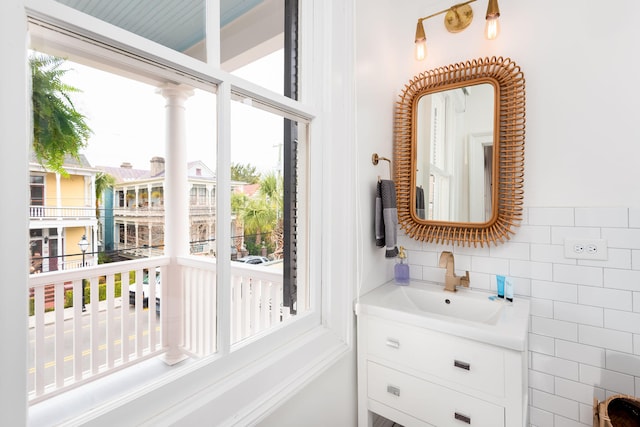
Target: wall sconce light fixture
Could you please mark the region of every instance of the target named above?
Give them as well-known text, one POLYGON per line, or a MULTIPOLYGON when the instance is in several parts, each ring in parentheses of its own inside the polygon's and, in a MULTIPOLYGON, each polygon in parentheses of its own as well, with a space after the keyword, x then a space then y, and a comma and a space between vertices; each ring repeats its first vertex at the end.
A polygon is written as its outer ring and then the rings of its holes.
POLYGON ((485 37, 489 40, 492 40, 498 37, 500 30, 499 19, 500 13, 498 5, 497 0, 489 0, 486 15, 485 37))
MULTIPOLYGON (((445 13, 444 23, 447 30, 452 33, 461 32, 469 26, 473 19, 473 10, 469 4, 477 0, 470 0, 465 2, 454 5, 449 8, 418 19, 415 37, 415 56, 416 60, 423 60, 427 54, 426 35, 424 30, 423 21, 445 13)), ((499 33, 499 19, 500 14, 497 0, 489 0, 486 17, 485 37, 490 40, 495 39, 499 33)))

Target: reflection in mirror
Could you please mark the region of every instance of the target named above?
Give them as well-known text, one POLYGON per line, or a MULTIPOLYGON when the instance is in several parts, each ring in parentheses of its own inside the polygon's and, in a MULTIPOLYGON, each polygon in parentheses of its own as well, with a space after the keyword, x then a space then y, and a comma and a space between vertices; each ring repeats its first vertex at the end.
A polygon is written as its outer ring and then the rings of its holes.
POLYGON ((492 214, 492 188, 493 144, 495 109, 495 87, 489 82, 425 94, 418 99, 416 111, 416 169, 415 173, 416 197, 416 216, 421 219, 460 222, 488 222, 492 214))

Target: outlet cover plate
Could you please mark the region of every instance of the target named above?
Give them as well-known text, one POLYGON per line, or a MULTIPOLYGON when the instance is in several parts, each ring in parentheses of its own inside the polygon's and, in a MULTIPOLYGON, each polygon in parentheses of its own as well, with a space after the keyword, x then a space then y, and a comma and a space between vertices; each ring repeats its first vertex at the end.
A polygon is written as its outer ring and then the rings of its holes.
POLYGON ((564 254, 566 258, 593 260, 608 260, 608 251, 607 240, 603 239, 565 239, 564 244, 564 254))

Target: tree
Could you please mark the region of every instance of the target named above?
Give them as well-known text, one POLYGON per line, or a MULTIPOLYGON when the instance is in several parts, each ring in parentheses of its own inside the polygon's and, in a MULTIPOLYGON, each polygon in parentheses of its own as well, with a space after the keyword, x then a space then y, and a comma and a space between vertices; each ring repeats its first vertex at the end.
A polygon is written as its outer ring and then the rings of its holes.
POLYGON ((113 187, 116 182, 115 178, 111 175, 105 172, 98 172, 95 177, 96 206, 96 218, 100 219, 99 202, 103 195, 106 190, 113 187))
POLYGON ((261 176, 256 172, 256 167, 249 164, 244 165, 242 164, 235 164, 235 163, 231 165, 231 179, 237 181, 246 182, 250 184, 254 184, 258 182, 261 176))
POLYGON ((32 75, 33 141, 33 147, 37 160, 49 170, 67 175, 63 165, 67 154, 78 160, 80 151, 85 146, 92 131, 85 121, 86 117, 77 111, 70 98, 70 94, 80 92, 80 90, 63 82, 62 79, 68 70, 61 69, 64 59, 39 54, 35 54, 29 58, 32 75))
POLYGON ((261 179, 259 192, 275 212, 275 218, 274 225, 271 229, 271 239, 275 248, 273 255, 275 259, 281 259, 283 254, 284 244, 284 220, 283 216, 284 202, 284 184, 283 177, 272 172, 266 175, 261 179))
POLYGON ((260 246, 262 239, 262 233, 270 232, 274 227, 276 219, 276 212, 265 198, 259 197, 248 200, 249 201, 241 213, 241 217, 244 224, 245 235, 248 234, 255 234, 256 237, 255 242, 257 246, 260 246))
POLYGON ((276 253, 281 253, 281 239, 273 234, 282 233, 283 191, 283 178, 271 173, 262 177, 257 195, 240 203, 232 198, 232 209, 237 209, 240 219, 243 221, 245 234, 255 234, 255 243, 257 247, 261 246, 263 233, 269 233, 275 231, 277 233, 272 233, 272 238, 276 246, 276 253))

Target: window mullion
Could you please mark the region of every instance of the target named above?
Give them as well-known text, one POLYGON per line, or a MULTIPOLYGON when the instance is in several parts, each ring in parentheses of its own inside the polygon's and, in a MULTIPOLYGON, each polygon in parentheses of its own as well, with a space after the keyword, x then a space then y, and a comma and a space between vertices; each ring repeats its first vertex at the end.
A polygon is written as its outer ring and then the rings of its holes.
POLYGON ((205 21, 205 38, 206 62, 219 69, 220 63, 220 0, 206 0, 205 7, 205 12, 206 16, 205 21))
POLYGON ((230 348, 231 340, 231 279, 230 275, 231 243, 231 166, 231 85, 227 82, 223 82, 218 86, 217 101, 217 168, 216 172, 217 190, 216 210, 217 214, 216 228, 217 278, 217 348, 219 354, 227 354, 230 348))

